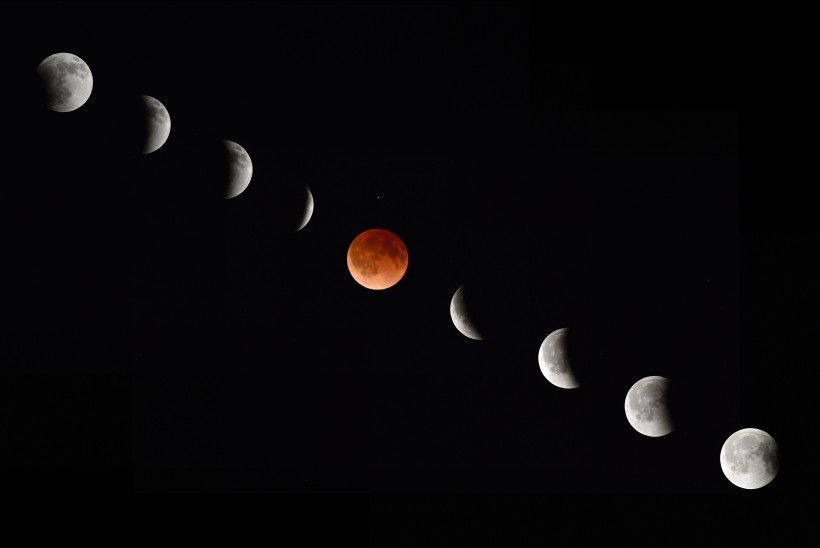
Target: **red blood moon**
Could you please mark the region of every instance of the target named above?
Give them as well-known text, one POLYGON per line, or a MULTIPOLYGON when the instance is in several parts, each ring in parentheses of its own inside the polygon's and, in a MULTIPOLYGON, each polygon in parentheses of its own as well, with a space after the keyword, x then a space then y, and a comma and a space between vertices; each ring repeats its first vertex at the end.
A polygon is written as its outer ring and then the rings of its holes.
POLYGON ((408 264, 408 251, 400 238, 388 230, 376 228, 368 230, 358 235, 350 245, 347 255, 347 264, 352 277, 361 285, 369 289, 380 290, 389 288, 396 284, 405 274, 408 264))

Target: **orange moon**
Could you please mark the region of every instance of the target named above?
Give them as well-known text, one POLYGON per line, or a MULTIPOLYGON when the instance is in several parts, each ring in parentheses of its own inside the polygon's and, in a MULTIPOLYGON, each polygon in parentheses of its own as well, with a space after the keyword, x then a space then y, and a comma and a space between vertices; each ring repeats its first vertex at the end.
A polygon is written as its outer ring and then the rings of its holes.
POLYGON ((404 276, 408 265, 408 251, 400 238, 388 230, 375 228, 364 231, 355 238, 348 249, 347 262, 350 273, 356 282, 368 289, 380 290, 392 287, 404 276))

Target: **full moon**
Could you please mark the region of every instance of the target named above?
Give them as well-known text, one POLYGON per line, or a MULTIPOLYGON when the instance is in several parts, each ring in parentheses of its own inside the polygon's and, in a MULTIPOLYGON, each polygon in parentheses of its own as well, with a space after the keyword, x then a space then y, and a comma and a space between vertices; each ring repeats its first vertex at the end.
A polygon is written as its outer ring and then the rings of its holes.
POLYGON ((347 262, 350 273, 356 282, 368 289, 381 290, 394 286, 405 274, 408 264, 408 252, 402 240, 396 235, 388 230, 375 228, 361 233, 352 241, 347 254, 347 262))
POLYGON ((567 345, 569 334, 569 328, 561 328, 549 334, 541 344, 538 355, 538 362, 542 373, 547 380, 554 385, 561 388, 570 389, 581 386, 571 366, 567 345))
POLYGON ((58 112, 67 112, 76 110, 84 104, 89 98, 92 90, 93 80, 91 72, 87 64, 78 56, 68 53, 57 53, 48 57, 41 62, 37 69, 40 86, 46 106, 51 110, 58 112))
POLYGON ((227 153, 227 172, 225 181, 226 185, 224 195, 224 199, 230 199, 235 197, 242 193, 248 186, 252 177, 253 168, 250 156, 243 147, 233 141, 223 140, 222 143, 227 153))
POLYGON ((779 451, 778 446, 774 439, 767 432, 754 428, 746 428, 736 432, 730 436, 723 445, 720 454, 720 462, 722 470, 729 481, 739 487, 746 489, 758 489, 770 483, 775 477, 779 470, 779 451))
POLYGON ((628 421, 635 430, 644 435, 652 437, 660 437, 668 434, 674 430, 669 409, 669 396, 670 380, 660 376, 650 376, 639 380, 628 391, 625 402, 625 410, 628 421))
POLYGON ((142 130, 140 133, 140 148, 142 154, 148 154, 157 150, 165 143, 169 136, 171 127, 170 117, 168 111, 160 101, 150 96, 140 95, 140 102, 142 113, 142 130))
POLYGON ((456 328, 465 336, 471 339, 480 340, 484 339, 483 333, 478 328, 471 313, 464 284, 456 290, 451 300, 450 307, 450 312, 451 318, 456 328))

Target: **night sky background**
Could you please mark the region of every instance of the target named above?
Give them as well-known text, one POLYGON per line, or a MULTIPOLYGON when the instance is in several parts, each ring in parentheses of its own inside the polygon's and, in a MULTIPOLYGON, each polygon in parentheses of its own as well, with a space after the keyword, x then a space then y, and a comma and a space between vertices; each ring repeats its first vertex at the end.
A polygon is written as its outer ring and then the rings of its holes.
POLYGON ((770 232, 742 224, 738 106, 687 102, 671 71, 657 66, 547 64, 533 49, 537 42, 529 3, 4 3, 19 27, 4 92, 14 97, 3 119, 9 142, 3 204, 6 333, 0 375, 0 467, 16 471, 127 471, 127 490, 612 495, 719 495, 761 503, 807 491, 813 455, 798 450, 814 412, 808 399, 794 396, 805 370, 816 368, 818 233, 770 232), (735 487, 722 475, 717 456, 726 437, 745 426, 769 431, 781 447, 781 472, 769 486, 752 493, 735 487), (400 235, 409 251, 409 269, 399 284, 385 291, 369 291, 354 282, 346 267, 346 249, 358 233, 378 226, 400 235), (91 68, 95 84, 89 102, 72 113, 52 113, 35 100, 33 71, 46 56, 63 51, 79 55, 91 68), (661 439, 642 436, 629 426, 622 407, 633 382, 650 374, 669 377, 677 392, 677 430, 661 439), (214 201, 198 184, 207 169, 196 143, 229 138, 249 151, 255 172, 247 190, 234 200, 214 201), (131 94, 151 94, 168 108, 172 123, 169 140, 146 157, 127 151, 121 104, 131 94), (575 391, 555 388, 539 373, 537 350, 549 332, 568 325, 585 341, 577 362, 587 381, 575 391), (493 326, 487 341, 461 336, 449 318, 449 299, 463 282, 476 288, 493 326), (271 219, 278 191, 307 184, 316 200, 313 217, 303 230, 291 234, 271 219))

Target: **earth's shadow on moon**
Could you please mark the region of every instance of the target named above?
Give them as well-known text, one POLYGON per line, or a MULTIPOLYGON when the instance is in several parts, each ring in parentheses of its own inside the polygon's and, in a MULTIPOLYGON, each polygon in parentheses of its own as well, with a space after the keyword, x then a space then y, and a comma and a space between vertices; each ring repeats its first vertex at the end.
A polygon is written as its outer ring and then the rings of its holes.
MULTIPOLYGON (((153 190, 160 196, 167 200, 183 199, 191 203, 213 203, 225 201, 227 192, 235 173, 233 168, 234 154, 223 140, 211 135, 182 135, 175 138, 172 147, 167 142, 157 151, 144 155, 139 151, 139 147, 134 151, 142 135, 131 136, 128 142, 133 156, 142 157, 144 162, 155 162, 160 160, 152 158, 168 146, 168 158, 162 160, 166 170, 162 173, 162 179, 165 183, 163 188, 153 190)), ((139 123, 141 106, 133 104, 129 114, 136 117, 135 125, 139 123)))
MULTIPOLYGON (((100 98, 101 124, 101 135, 105 135, 104 146, 109 152, 120 156, 134 158, 149 154, 156 154, 167 147, 170 136, 157 149, 147 154, 146 147, 150 143, 154 127, 153 117, 157 110, 140 95, 136 93, 117 91, 100 98)), ((169 116, 170 112, 164 111, 169 116)))
POLYGON ((487 297, 486 286, 471 279, 457 288, 451 298, 451 318, 456 328, 463 336, 475 340, 486 340, 490 335, 491 319, 495 313, 487 297), (456 325, 457 319, 452 316, 454 312, 460 319, 461 325, 456 325), (462 329, 467 330, 469 334, 465 334, 462 329))
POLYGON ((253 217, 255 224, 254 229, 263 234, 272 235, 280 235, 296 232, 309 226, 310 220, 303 224, 312 203, 312 196, 307 186, 300 181, 286 180, 258 180, 253 188, 253 206, 257 213, 253 217))
POLYGON ((467 318, 467 327, 474 331, 484 340, 498 341, 503 340, 508 340, 515 337, 515 327, 517 323, 512 316, 514 309, 510 307, 504 287, 499 287, 496 280, 479 274, 471 276, 462 283, 461 290, 461 297, 458 308, 460 313, 467 318))
POLYGON ((234 154, 224 141, 219 139, 202 139, 195 145, 195 154, 199 155, 200 177, 203 195, 214 200, 223 200, 229 191, 234 173, 234 154))
POLYGON ((578 381, 578 388, 583 387, 595 379, 594 357, 595 339, 594 335, 589 331, 589 325, 577 320, 570 319, 567 327, 568 329, 564 340, 566 356, 567 355, 572 373, 578 381))
POLYGON ((612 325, 611 314, 602 314, 596 305, 599 289, 594 288, 595 278, 589 275, 583 248, 574 250, 568 242, 555 246, 559 265, 539 257, 529 260, 528 255, 534 246, 526 242, 510 244, 498 261, 473 265, 468 276, 463 280, 470 317, 486 340, 532 349, 532 365, 538 371, 538 350, 547 336, 558 329, 568 328, 567 351, 572 369, 579 383, 577 389, 588 390, 593 384, 607 389, 611 381, 618 378, 612 363, 613 356, 619 353, 626 326, 612 325))

